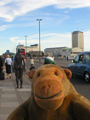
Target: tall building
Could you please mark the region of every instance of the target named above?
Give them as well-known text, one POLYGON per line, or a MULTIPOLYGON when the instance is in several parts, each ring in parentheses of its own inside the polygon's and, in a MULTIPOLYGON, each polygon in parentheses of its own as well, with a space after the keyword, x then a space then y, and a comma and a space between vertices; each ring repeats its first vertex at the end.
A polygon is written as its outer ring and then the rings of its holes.
POLYGON ((83 32, 79 31, 76 31, 72 32, 72 48, 78 47, 78 48, 82 49, 83 52, 84 50, 84 42, 83 37, 84 39, 83 34, 83 32))

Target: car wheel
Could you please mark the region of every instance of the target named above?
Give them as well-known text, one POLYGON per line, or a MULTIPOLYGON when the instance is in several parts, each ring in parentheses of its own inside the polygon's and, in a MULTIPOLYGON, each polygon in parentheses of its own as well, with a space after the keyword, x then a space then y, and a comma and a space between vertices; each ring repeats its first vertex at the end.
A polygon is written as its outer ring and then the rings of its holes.
POLYGON ((88 72, 85 72, 84 76, 84 80, 87 82, 90 82, 90 76, 88 72))

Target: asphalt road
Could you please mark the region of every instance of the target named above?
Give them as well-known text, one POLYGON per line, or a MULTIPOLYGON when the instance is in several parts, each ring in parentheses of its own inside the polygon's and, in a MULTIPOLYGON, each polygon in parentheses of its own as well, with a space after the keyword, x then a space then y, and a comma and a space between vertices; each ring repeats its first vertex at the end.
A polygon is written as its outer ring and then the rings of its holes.
MULTIPOLYGON (((73 76, 70 80, 71 82, 74 86, 79 94, 81 94, 85 97, 90 100, 90 83, 86 83, 83 78, 74 76, 74 78, 73 76)), ((68 60, 55 59, 55 63, 64 69, 67 68, 68 68, 68 64, 72 63, 71 60, 67 61, 68 60)), ((43 61, 39 62, 35 62, 35 67, 36 69, 42 65, 43 63, 43 61)), ((27 60, 26 70, 26 74, 27 74, 30 66, 29 60, 27 60)))

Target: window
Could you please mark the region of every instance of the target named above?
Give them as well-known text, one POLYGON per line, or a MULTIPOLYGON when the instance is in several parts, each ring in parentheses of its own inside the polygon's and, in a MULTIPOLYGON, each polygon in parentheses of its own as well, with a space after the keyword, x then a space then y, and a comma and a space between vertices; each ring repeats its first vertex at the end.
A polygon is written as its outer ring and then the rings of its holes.
POLYGON ((25 50, 23 49, 21 49, 21 53, 25 52, 25 50))
POLYGON ((90 62, 90 58, 89 55, 85 55, 85 57, 84 61, 87 63, 89 63, 90 62))
POLYGON ((83 61, 84 55, 80 55, 79 58, 79 63, 83 63, 83 61))
POLYGON ((76 56, 75 58, 75 62, 78 62, 79 58, 79 56, 76 56))

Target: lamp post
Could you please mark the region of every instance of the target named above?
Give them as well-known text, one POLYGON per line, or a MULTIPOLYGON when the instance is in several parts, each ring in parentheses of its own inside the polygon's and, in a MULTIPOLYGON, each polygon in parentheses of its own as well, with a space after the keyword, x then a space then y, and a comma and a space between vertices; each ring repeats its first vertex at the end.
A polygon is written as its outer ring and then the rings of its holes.
MULTIPOLYGON (((27 36, 25 36, 25 40, 26 46, 26 53, 27 53, 27 36)), ((26 54, 26 58, 27 58, 27 54, 26 54)))
POLYGON ((37 19, 38 22, 39 20, 39 62, 40 60, 40 50, 41 52, 40 45, 40 21, 42 21, 42 19, 37 19))

